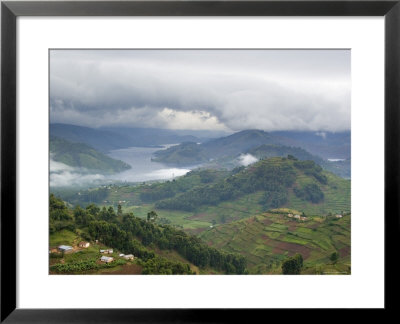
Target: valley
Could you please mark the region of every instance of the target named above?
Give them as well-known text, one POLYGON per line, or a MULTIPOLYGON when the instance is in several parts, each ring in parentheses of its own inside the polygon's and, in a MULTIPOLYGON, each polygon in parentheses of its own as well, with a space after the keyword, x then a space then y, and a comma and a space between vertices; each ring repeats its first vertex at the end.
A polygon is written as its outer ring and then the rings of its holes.
POLYGON ((54 255, 49 268, 51 273, 111 273, 132 274, 161 273, 185 270, 189 274, 216 274, 234 271, 229 267, 224 269, 189 260, 183 252, 171 247, 167 248, 156 238, 150 239, 127 232, 136 242, 128 252, 122 242, 116 245, 113 240, 107 241, 102 238, 96 242, 87 225, 102 221, 104 227, 109 222, 118 229, 127 217, 133 217, 139 223, 164 232, 166 228, 196 239, 203 248, 207 246, 223 254, 230 254, 242 257, 247 266, 240 271, 251 274, 281 274, 284 262, 299 253, 303 259, 302 274, 351 274, 350 254, 351 192, 350 181, 325 170, 312 160, 300 160, 290 154, 286 157, 259 157, 258 161, 245 166, 237 166, 231 169, 200 167, 169 180, 148 181, 122 184, 114 183, 84 189, 64 188, 54 188, 50 191, 63 200, 70 216, 67 222, 53 221, 54 231, 50 236, 50 249, 55 249, 57 244, 70 244, 75 247, 79 240, 91 241, 91 248, 77 251, 60 259, 59 253, 54 255), (101 248, 114 248, 113 263, 105 265, 99 261, 101 248), (97 213, 83 224, 76 218, 82 213, 87 216, 94 207, 97 213), (118 255, 125 253, 137 255, 134 260, 125 260, 118 255), (157 217, 149 223, 149 214, 153 210, 157 217), (59 239, 60 233, 66 233, 66 239, 59 239), (335 253, 339 256, 334 262, 330 259, 335 253), (72 267, 61 266, 60 260, 72 267))

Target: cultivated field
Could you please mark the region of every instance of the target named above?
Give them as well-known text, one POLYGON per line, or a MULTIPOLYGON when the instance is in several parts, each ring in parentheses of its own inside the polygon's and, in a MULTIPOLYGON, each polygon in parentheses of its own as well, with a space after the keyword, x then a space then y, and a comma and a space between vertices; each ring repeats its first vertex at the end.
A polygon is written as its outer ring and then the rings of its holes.
POLYGON ((319 217, 309 217, 304 221, 295 220, 286 213, 265 213, 225 225, 217 226, 201 233, 201 238, 211 245, 229 252, 236 252, 246 256, 250 273, 281 273, 280 265, 282 261, 296 253, 300 253, 304 259, 304 269, 302 273, 312 274, 317 273, 350 273, 350 215, 345 215, 342 219, 319 217), (331 262, 330 257, 333 252, 338 252, 340 256, 336 263, 331 262))

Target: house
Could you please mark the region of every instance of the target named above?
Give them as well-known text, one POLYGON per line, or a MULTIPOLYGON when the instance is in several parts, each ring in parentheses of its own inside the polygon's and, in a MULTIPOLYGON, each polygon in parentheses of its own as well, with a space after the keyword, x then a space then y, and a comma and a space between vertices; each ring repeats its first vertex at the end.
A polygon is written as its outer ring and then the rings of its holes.
POLYGON ((78 246, 82 248, 88 248, 90 245, 90 243, 88 242, 80 242, 78 246))
POLYGON ((70 246, 65 245, 61 245, 59 246, 58 247, 58 251, 61 252, 67 253, 68 252, 72 252, 73 250, 74 249, 70 246))
POLYGON ((127 255, 125 255, 124 258, 126 260, 133 260, 134 258, 135 257, 131 254, 127 255))
POLYGON ((342 218, 343 216, 339 214, 335 216, 337 217, 335 218, 342 218))
POLYGON ((110 263, 114 261, 114 258, 112 257, 102 256, 100 259, 101 262, 110 263))
POLYGON ((299 219, 300 219, 300 215, 294 215, 294 218, 299 219))
POLYGON ((289 212, 288 217, 292 218, 293 216, 294 215, 290 213, 289 212))
POLYGON ((113 249, 100 249, 100 251, 99 249, 100 253, 111 254, 113 253, 113 249))
POLYGON ((121 257, 125 256, 125 254, 119 254, 119 257, 121 257))

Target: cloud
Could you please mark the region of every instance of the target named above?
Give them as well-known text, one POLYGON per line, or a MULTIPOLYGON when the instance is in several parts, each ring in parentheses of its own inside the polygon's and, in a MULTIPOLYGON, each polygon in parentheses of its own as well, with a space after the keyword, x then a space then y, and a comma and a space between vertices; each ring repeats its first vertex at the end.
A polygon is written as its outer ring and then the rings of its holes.
POLYGON ((248 128, 256 128, 268 131, 286 130, 340 131, 350 129, 350 51, 308 50, 300 51, 240 50, 146 50, 96 51, 52 50, 50 57, 50 121, 97 127, 111 125, 181 129, 203 129, 240 130, 248 128))
POLYGON ((252 155, 250 154, 241 154, 238 159, 240 165, 245 166, 247 166, 254 163, 258 161, 258 159, 252 155))

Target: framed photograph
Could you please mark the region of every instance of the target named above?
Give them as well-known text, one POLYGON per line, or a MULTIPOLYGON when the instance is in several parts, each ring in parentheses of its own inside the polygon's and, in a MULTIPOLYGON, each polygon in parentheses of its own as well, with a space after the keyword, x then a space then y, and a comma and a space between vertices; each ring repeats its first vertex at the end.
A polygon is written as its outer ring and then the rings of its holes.
POLYGON ((357 308, 392 309, 394 301, 388 297, 398 281, 393 271, 394 239, 399 233, 398 218, 399 110, 400 5, 398 1, 242 1, 127 1, 123 2, 3 1, 1 8, 2 42, 1 153, 1 320, 7 322, 136 322, 200 321, 225 322, 239 312, 274 309, 332 309, 357 308))

